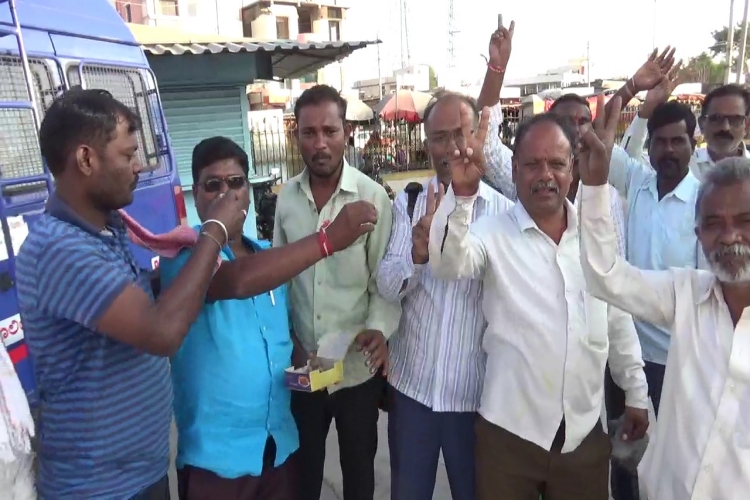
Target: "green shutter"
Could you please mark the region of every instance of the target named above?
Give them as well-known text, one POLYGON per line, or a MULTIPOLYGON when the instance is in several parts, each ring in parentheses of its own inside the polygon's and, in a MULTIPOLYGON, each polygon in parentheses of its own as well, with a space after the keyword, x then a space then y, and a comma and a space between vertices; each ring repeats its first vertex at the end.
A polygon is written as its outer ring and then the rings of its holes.
POLYGON ((230 89, 190 91, 176 91, 162 90, 161 97, 172 147, 174 152, 182 185, 189 188, 192 184, 191 162, 193 149, 198 142, 210 136, 224 136, 232 139, 249 153, 247 141, 248 134, 246 113, 243 109, 242 97, 244 89, 230 87, 230 89))

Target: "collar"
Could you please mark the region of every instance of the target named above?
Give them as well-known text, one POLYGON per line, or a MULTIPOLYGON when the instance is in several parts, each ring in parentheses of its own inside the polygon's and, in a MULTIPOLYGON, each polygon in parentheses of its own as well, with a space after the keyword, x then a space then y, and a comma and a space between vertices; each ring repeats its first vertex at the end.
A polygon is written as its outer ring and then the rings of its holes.
MULTIPOLYGON (((673 196, 686 203, 691 203, 694 199, 700 183, 693 173, 691 169, 689 169, 687 174, 673 190, 664 197, 673 196)), ((648 185, 648 189, 654 197, 654 199, 658 200, 657 177, 653 175, 649 177, 648 185)))
MULTIPOLYGON (((490 201, 491 198, 494 191, 490 186, 483 181, 480 181, 479 188, 477 195, 479 199, 480 198, 486 201, 490 201)), ((423 193, 426 193, 426 188, 430 186, 434 189, 437 188, 439 182, 437 176, 434 176, 427 181, 428 182, 423 183, 423 193)))
MULTIPOLYGON (((97 236, 102 234, 103 229, 97 227, 80 217, 70 206, 57 196, 55 191, 49 197, 44 210, 50 215, 62 221, 78 227, 91 234, 97 236)), ((109 213, 107 225, 115 228, 119 228, 123 227, 123 222, 116 210, 109 213)))
MULTIPOLYGON (((528 213, 523 205, 519 200, 512 208, 515 219, 522 233, 530 229, 535 229, 541 231, 528 213)), ((567 223, 566 233, 570 231, 575 232, 577 231, 578 222, 577 217, 577 212, 573 204, 565 197, 564 204, 566 209, 567 223)))
MULTIPOLYGON (((705 164, 714 165, 715 163, 711 157, 707 147, 696 148, 694 153, 694 157, 699 164, 705 164)), ((741 148, 742 157, 746 158, 750 158, 750 153, 743 141, 740 146, 741 148)))
MULTIPOLYGON (((343 191, 354 194, 358 193, 358 184, 354 168, 349 165, 345 158, 343 161, 343 166, 338 186, 334 192, 334 195, 341 191, 343 191)), ((312 194, 310 189, 309 176, 309 171, 306 167, 301 174, 296 179, 300 188, 312 199, 312 194)))

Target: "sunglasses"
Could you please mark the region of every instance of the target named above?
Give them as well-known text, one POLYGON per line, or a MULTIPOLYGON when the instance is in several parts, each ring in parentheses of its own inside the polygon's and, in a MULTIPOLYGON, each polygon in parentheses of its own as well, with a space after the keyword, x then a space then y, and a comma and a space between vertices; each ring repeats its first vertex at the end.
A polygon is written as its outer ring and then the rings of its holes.
POLYGON ((207 193, 215 193, 220 191, 223 184, 226 184, 228 189, 233 190, 239 190, 246 186, 247 180, 243 175, 236 175, 234 176, 230 176, 223 178, 210 178, 201 183, 203 190, 207 193))
POLYGON ((723 124, 725 120, 729 123, 730 127, 739 127, 744 125, 746 117, 743 115, 730 115, 716 114, 712 114, 707 116, 708 122, 714 124, 723 124))

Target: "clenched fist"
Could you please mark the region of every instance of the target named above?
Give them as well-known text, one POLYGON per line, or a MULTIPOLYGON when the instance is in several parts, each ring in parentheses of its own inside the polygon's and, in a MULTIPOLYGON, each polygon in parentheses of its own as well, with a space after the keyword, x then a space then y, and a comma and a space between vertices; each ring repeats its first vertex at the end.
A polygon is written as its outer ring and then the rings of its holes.
POLYGON ((334 252, 340 251, 347 248, 362 235, 374 231, 374 226, 378 220, 378 215, 376 207, 371 203, 367 201, 357 201, 346 204, 331 223, 326 229, 326 233, 330 242, 334 252))

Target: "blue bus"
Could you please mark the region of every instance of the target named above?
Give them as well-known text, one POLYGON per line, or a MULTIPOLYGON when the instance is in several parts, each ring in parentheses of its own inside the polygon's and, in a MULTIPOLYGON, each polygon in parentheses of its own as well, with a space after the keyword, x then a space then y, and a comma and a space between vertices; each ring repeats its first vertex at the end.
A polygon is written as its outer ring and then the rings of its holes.
MULTIPOLYGON (((24 338, 15 285, 15 257, 29 230, 44 211, 47 198, 53 187, 53 181, 41 156, 38 139, 39 125, 51 103, 59 94, 74 86, 104 89, 136 112, 144 124, 138 136, 140 159, 144 167, 128 213, 154 233, 162 233, 187 222, 187 213, 155 78, 144 53, 121 17, 107 0, 86 0, 85 4, 79 0, 0 0, 0 224, 0 337, 7 349, 32 406, 38 401, 31 364, 24 338)), ((158 257, 146 250, 134 246, 134 254, 141 268, 152 269, 158 268, 158 257)))

